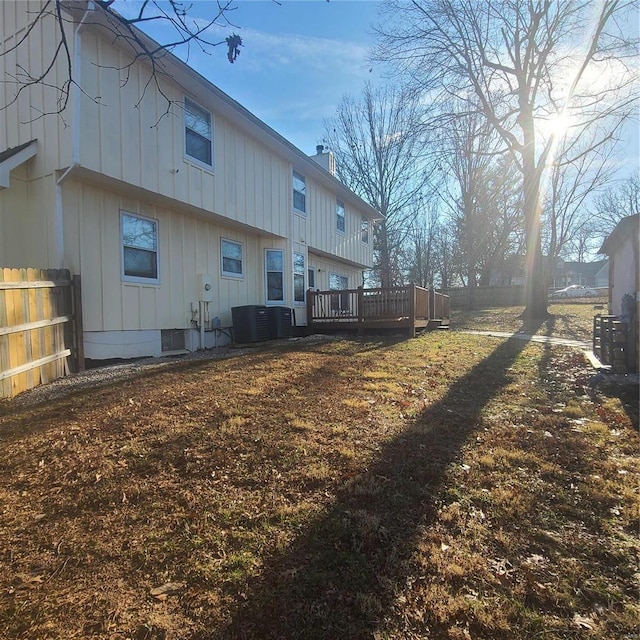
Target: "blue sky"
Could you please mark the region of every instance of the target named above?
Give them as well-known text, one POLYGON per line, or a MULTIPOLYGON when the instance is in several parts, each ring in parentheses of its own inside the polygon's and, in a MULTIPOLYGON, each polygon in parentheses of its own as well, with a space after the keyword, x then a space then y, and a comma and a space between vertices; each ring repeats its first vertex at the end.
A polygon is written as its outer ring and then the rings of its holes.
MULTIPOLYGON (((244 45, 234 65, 227 61, 225 43, 204 52, 192 47, 187 60, 191 66, 307 154, 313 154, 323 135, 323 120, 332 117, 344 94, 359 96, 367 79, 377 84, 384 80, 382 71, 368 60, 374 41, 372 28, 378 20, 379 1, 365 0, 236 0, 233 10, 226 14, 232 25, 214 30, 211 37, 218 42, 235 32, 242 36, 244 45)), ((622 177, 637 171, 639 131, 637 121, 628 125, 625 130, 627 145, 621 147, 616 155, 622 177)), ((198 19, 211 18, 217 10, 217 4, 208 0, 193 0, 188 17, 198 19)), ((169 32, 160 30, 155 23, 148 23, 150 34, 160 42, 168 42, 169 32)), ((122 0, 115 6, 120 12, 129 13, 139 6, 139 0, 122 0)), ((185 50, 177 54, 186 56, 185 50)))
MULTIPOLYGON (((242 38, 244 45, 234 65, 229 63, 226 56, 226 45, 217 46, 206 53, 191 49, 187 63, 307 154, 313 154, 322 137, 323 119, 333 116, 338 103, 345 94, 359 95, 367 80, 377 81, 380 73, 367 60, 372 43, 371 26, 376 21, 378 3, 367 0, 280 0, 279 4, 270 0, 237 0, 236 9, 226 14, 234 26, 219 30, 219 41, 236 31, 242 38)), ((190 16, 205 18, 208 12, 215 11, 215 2, 195 1, 190 16)), ((152 28, 148 32, 159 41, 165 41, 162 32, 152 28)), ((122 4, 116 8, 123 12, 122 4)))

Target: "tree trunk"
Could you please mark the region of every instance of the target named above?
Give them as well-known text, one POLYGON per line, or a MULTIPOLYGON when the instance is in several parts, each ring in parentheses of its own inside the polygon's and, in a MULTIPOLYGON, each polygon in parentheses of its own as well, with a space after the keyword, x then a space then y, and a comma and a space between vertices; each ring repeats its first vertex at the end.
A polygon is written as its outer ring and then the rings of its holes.
POLYGON ((544 164, 541 159, 536 166, 536 147, 535 126, 532 109, 525 94, 520 98, 520 110, 519 120, 523 133, 523 145, 521 153, 523 180, 523 199, 525 227, 526 261, 525 306, 522 317, 526 321, 544 320, 548 317, 547 304, 547 285, 542 251, 540 227, 541 223, 540 186, 544 164))
POLYGON ((526 306, 522 316, 524 320, 545 320, 548 316, 547 307, 548 303, 546 273, 541 245, 540 222, 540 170, 535 165, 535 160, 532 153, 524 152, 523 157, 525 237, 526 245, 526 271, 525 300, 526 306))

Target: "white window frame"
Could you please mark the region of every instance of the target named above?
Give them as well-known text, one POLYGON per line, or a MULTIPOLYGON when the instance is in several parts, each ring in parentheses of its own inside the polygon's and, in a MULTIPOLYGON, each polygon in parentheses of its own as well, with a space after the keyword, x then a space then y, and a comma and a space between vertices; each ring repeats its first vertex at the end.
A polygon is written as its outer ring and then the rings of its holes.
POLYGON ((244 247, 243 243, 238 241, 222 237, 220 239, 220 264, 221 276, 227 278, 240 279, 244 279, 244 247), (225 243, 227 243, 239 246, 241 255, 240 259, 241 265, 241 272, 239 273, 224 270, 224 252, 223 248, 225 243))
MULTIPOLYGON (((213 117, 212 113, 190 98, 185 96, 184 101, 183 135, 184 137, 184 156, 187 161, 194 163, 205 169, 212 171, 214 162, 213 128, 213 117), (208 140, 210 147, 211 163, 208 163, 196 157, 190 155, 187 151, 187 129, 191 130, 187 125, 187 114, 188 108, 187 103, 189 103, 201 112, 208 114, 209 118, 209 127, 210 131, 208 140)), ((193 132, 204 139, 208 139, 198 132, 193 132)))
POLYGON ((306 284, 307 278, 306 257, 304 253, 294 252, 293 257, 292 271, 293 273, 293 296, 295 305, 304 305, 306 301, 306 284), (296 300, 296 277, 299 277, 302 276, 302 300, 296 300), (298 256, 302 258, 302 272, 296 272, 296 257, 298 256))
POLYGON ((121 279, 125 282, 131 282, 147 284, 160 284, 160 263, 159 240, 159 220, 145 216, 126 210, 120 210, 120 237, 121 259, 121 279), (125 216, 142 220, 153 224, 155 231, 155 249, 150 249, 143 247, 137 247, 134 245, 125 245, 125 241, 123 231, 123 224, 125 216), (129 275, 125 273, 125 250, 127 247, 155 253, 156 259, 156 277, 148 277, 136 275, 129 275))
POLYGON ((285 253, 283 249, 267 248, 264 251, 264 275, 265 297, 265 304, 268 305, 280 306, 284 304, 286 299, 285 282, 285 253), (268 273, 278 273, 278 271, 268 270, 268 252, 276 252, 281 254, 281 258, 282 270, 280 271, 282 279, 282 299, 269 299, 268 273))
POLYGON ((361 243, 369 245, 370 227, 369 221, 366 216, 362 215, 361 218, 360 227, 361 243))
POLYGON ((292 175, 292 192, 293 210, 300 215, 305 216, 307 215, 306 198, 307 194, 306 189, 306 177, 298 171, 293 170, 292 175), (304 208, 302 209, 296 207, 295 202, 295 194, 298 193, 302 195, 304 199, 304 208), (304 193, 303 193, 295 189, 295 179, 301 180, 304 185, 304 193))
POLYGON ((336 203, 336 229, 338 233, 344 235, 346 232, 346 212, 345 203, 337 198, 336 203), (341 230, 339 223, 340 219, 342 220, 342 224, 343 228, 341 230))

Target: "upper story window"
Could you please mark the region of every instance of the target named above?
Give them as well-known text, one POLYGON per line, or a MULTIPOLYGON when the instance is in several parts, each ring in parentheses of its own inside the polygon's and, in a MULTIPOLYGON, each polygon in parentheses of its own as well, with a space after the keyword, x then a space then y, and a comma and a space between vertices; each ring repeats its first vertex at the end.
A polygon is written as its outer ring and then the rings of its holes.
POLYGON ((123 279, 128 280, 158 283, 158 221, 125 212, 121 212, 122 267, 123 279))
POLYGON ((239 278, 243 278, 243 247, 241 243, 221 238, 221 269, 222 275, 239 278))
POLYGON ((293 202, 294 210, 301 213, 306 213, 306 181, 303 175, 293 170, 293 202))
POLYGON ((212 135, 211 114, 195 104, 187 98, 185 98, 185 152, 188 157, 209 166, 212 166, 212 135))
POLYGON ((369 242, 369 221, 365 216, 361 216, 361 241, 366 244, 370 243, 369 242))
POLYGON ((339 232, 344 233, 346 228, 345 223, 345 207, 343 202, 337 199, 336 204, 336 227, 339 232))

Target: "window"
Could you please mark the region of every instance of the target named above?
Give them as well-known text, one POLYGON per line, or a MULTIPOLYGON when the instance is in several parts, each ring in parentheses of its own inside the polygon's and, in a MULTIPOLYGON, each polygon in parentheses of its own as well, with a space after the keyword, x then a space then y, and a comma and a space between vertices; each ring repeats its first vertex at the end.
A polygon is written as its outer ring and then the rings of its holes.
POLYGON ((369 242, 369 221, 365 216, 361 216, 361 241, 366 244, 370 243, 369 242))
POLYGON ((199 107, 185 97, 185 152, 187 156, 209 166, 212 166, 212 137, 211 114, 199 107))
POLYGON ((243 248, 241 243, 225 239, 221 239, 221 257, 222 275, 239 278, 243 277, 243 248))
POLYGON ((330 273, 329 278, 329 288, 332 290, 344 290, 348 289, 348 278, 349 277, 333 273, 330 273))
POLYGON ((121 230, 123 270, 123 279, 143 280, 158 282, 158 224, 156 220, 145 218, 129 213, 121 212, 121 230))
MULTIPOLYGON (((345 292, 345 293, 331 295, 331 310, 337 315, 343 315, 349 313, 350 303, 350 294, 345 292)), ((339 274, 331 273, 329 275, 329 290, 348 290, 348 277, 339 274)))
POLYGON ((338 231, 344 233, 345 231, 345 208, 344 203, 337 199, 336 206, 336 227, 338 231))
POLYGON ((315 288, 315 272, 313 268, 309 268, 308 271, 308 287, 312 289, 315 288))
POLYGON ((295 171, 293 173, 293 205, 295 210, 302 213, 306 213, 306 181, 304 176, 295 171))
POLYGON ((305 302, 305 255, 294 252, 293 274, 294 284, 294 302, 305 302))
POLYGON ((284 302, 284 252, 281 250, 273 250, 267 249, 265 252, 265 276, 267 292, 267 303, 280 303, 284 302))

